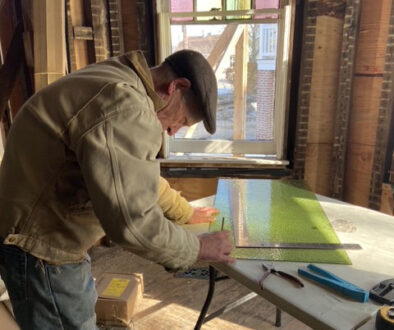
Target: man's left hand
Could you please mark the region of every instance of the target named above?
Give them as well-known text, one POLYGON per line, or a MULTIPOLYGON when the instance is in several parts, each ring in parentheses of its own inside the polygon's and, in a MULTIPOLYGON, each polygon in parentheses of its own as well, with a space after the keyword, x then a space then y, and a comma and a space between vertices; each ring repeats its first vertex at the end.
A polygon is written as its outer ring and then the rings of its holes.
POLYGON ((213 207, 195 207, 194 210, 193 215, 189 219, 187 223, 188 224, 205 223, 214 222, 215 218, 215 217, 219 212, 220 211, 213 207))

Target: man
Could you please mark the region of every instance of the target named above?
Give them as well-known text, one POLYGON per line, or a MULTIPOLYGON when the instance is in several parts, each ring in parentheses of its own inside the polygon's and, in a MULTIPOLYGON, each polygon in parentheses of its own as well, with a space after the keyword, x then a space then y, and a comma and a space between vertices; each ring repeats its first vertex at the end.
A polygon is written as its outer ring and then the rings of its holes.
POLYGON ((191 224, 211 222, 215 221, 215 217, 219 212, 215 207, 192 207, 185 198, 181 196, 179 192, 171 188, 168 182, 160 176, 158 198, 158 204, 161 208, 166 218, 178 224, 191 224))
POLYGON ((17 322, 22 329, 95 329, 94 306, 97 298, 90 270, 90 261, 86 251, 104 234, 124 248, 173 270, 187 268, 197 260, 216 262, 234 262, 230 256, 231 248, 227 231, 196 236, 166 219, 158 203, 159 164, 155 159, 162 142, 162 130, 172 135, 183 126, 189 126, 202 120, 209 133, 214 133, 217 89, 215 75, 202 54, 188 50, 174 53, 159 66, 149 69, 141 52, 134 52, 93 65, 60 79, 37 93, 27 101, 16 118, 9 134, 0 172, 0 271, 9 293, 17 322))

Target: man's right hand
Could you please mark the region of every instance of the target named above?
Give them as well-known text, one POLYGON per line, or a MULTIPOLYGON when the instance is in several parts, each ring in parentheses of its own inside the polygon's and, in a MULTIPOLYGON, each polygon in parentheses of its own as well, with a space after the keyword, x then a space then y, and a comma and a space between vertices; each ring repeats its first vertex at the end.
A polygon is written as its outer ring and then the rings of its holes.
POLYGON ((198 236, 200 243, 200 249, 198 259, 204 261, 209 262, 213 262, 230 263, 235 262, 235 259, 229 256, 232 250, 232 245, 229 239, 230 231, 221 231, 219 232, 209 233, 198 236))

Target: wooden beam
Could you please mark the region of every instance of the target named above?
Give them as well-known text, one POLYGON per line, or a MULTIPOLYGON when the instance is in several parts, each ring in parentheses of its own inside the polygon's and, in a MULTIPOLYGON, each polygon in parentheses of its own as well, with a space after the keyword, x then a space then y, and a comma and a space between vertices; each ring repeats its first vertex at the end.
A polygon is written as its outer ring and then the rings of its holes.
POLYGON ((387 214, 392 215, 394 215, 394 201, 393 188, 391 184, 385 184, 385 182, 382 186, 382 191, 381 200, 380 211, 387 214))
POLYGON ((387 123, 380 114, 383 97, 382 86, 390 17, 392 0, 363 0, 361 8, 359 40, 357 45, 355 75, 353 89, 352 104, 350 115, 347 152, 346 157, 347 161, 346 168, 344 196, 345 201, 366 207, 370 206, 370 197, 374 196, 376 202, 374 208, 379 209, 380 195, 382 184, 381 179, 383 175, 383 164, 385 157, 385 148, 377 149, 377 138, 387 123), (373 184, 378 176, 380 181, 373 184), (378 161, 374 164, 374 154, 378 161))
POLYGON ((362 5, 360 21, 360 26, 357 49, 355 73, 358 74, 374 75, 383 73, 386 53, 387 39, 389 28, 390 13, 392 4, 392 0, 363 0, 362 5))
POLYGON ((207 59, 215 73, 219 66, 221 61, 225 55, 228 50, 235 46, 244 30, 242 25, 237 25, 229 24, 225 29, 216 43, 214 47, 209 55, 207 59))
MULTIPOLYGON (((81 68, 86 67, 91 62, 89 58, 89 52, 88 45, 86 40, 72 40, 69 42, 73 44, 75 56, 75 69, 77 70, 81 68)), ((85 21, 84 14, 85 10, 83 0, 69 0, 71 23, 72 26, 85 26, 85 21)))
POLYGON ((316 31, 314 47, 309 115, 306 156, 305 161, 305 170, 304 175, 306 180, 313 191, 325 195, 330 195, 331 185, 332 148, 334 137, 334 126, 336 110, 337 96, 337 89, 339 76, 338 69, 340 61, 340 54, 342 38, 343 19, 327 16, 318 16, 316 20, 316 31), (321 151, 329 152, 329 154, 325 154, 321 151))
POLYGON ((331 158, 333 147, 331 143, 307 143, 306 150, 304 177, 310 188, 315 192, 321 194, 328 195, 327 182, 331 175, 331 166, 330 166, 332 158, 331 158))
MULTIPOLYGON (((348 142, 361 145, 374 146, 376 143, 376 133, 378 125, 378 117, 381 92, 382 79, 381 77, 377 77, 355 76, 353 82, 352 110, 350 117, 348 135, 348 142)), ((355 179, 353 178, 349 178, 349 185, 355 179)))
POLYGON ((246 135, 246 130, 247 88, 247 81, 248 43, 248 30, 247 25, 244 25, 243 32, 240 37, 236 45, 235 58, 234 92, 234 107, 233 136, 234 140, 241 140, 245 139, 246 135))
POLYGON ((82 26, 75 26, 74 25, 73 30, 74 39, 79 40, 93 40, 93 31, 92 27, 82 26))
POLYGON ((136 18, 138 14, 137 9, 137 5, 136 1, 122 0, 121 1, 122 28, 123 35, 124 49, 125 53, 126 52, 133 50, 139 49, 140 44, 140 40, 143 36, 138 33, 138 19, 130 19, 131 16, 136 18))
POLYGON ((344 200, 360 206, 368 206, 368 196, 370 188, 372 166, 373 162, 374 146, 362 145, 355 143, 349 143, 347 150, 347 162, 345 176, 344 196, 344 200))
POLYGON ((61 77, 64 76, 66 67, 65 46, 65 35, 64 31, 65 21, 65 17, 64 0, 53 1, 51 0, 35 0, 33 3, 33 16, 34 44, 34 70, 35 92, 61 77))

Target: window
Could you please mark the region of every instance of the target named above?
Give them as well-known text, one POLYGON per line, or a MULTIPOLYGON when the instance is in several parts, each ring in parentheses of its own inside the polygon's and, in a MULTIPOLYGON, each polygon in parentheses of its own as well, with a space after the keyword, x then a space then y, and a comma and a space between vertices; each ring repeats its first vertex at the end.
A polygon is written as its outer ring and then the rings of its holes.
POLYGON ((289 86, 288 71, 289 56, 293 26, 293 1, 262 0, 157 0, 159 48, 159 60, 180 49, 192 49, 201 52, 211 64, 216 74, 218 85, 217 131, 213 136, 205 131, 203 123, 199 123, 189 128, 183 128, 173 137, 166 137, 165 154, 171 158, 183 155, 225 156, 258 157, 267 156, 283 159, 285 135, 285 122, 289 86))

